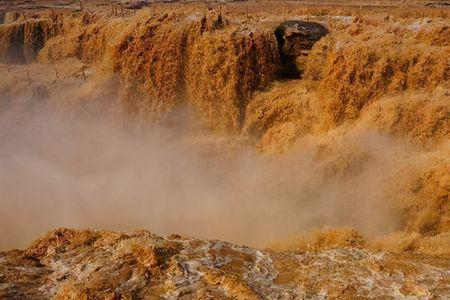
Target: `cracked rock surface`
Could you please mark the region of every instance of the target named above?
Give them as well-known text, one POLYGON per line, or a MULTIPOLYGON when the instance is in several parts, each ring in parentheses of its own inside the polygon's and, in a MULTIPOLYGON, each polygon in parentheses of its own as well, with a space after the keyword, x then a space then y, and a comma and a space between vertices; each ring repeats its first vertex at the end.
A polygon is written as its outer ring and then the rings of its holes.
POLYGON ((283 251, 265 251, 216 240, 202 240, 175 235, 160 237, 147 231, 125 233, 106 231, 58 229, 42 237, 26 249, 0 252, 0 299, 224 299, 396 299, 406 297, 410 299, 448 299, 450 295, 450 261, 442 257, 397 255, 380 252, 375 253, 359 248, 338 248, 309 252, 283 251))

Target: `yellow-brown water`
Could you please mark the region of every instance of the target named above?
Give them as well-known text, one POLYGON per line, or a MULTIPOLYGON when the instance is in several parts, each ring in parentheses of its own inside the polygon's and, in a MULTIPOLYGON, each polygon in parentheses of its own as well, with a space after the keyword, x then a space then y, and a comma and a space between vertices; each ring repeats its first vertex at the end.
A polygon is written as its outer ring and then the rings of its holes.
MULTIPOLYGON (((328 10, 325 16, 306 16, 310 20, 323 23, 330 30, 298 64, 303 77, 287 79, 280 75, 279 51, 273 28, 284 19, 275 13, 259 12, 249 17, 237 9, 220 15, 218 8, 206 11, 194 5, 186 9, 157 7, 121 17, 102 11, 68 14, 43 13, 0 26, 1 83, 0 185, 2 204, 0 239, 1 250, 25 246, 37 236, 56 227, 93 228, 115 230, 147 229, 158 234, 178 233, 205 239, 212 238, 278 251, 326 251, 333 247, 439 256, 450 254, 450 83, 449 16, 442 14, 426 20, 419 14, 364 13, 342 16, 340 11, 328 10)), ((288 17, 302 19, 301 11, 291 9, 288 17)), ((350 261, 361 253, 342 253, 350 261)))

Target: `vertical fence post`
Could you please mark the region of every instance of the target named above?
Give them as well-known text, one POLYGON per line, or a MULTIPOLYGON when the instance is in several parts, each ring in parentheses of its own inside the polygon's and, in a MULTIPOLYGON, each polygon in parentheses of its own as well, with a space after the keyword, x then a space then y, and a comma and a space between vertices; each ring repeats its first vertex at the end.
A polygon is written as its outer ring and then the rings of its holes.
POLYGON ((28 67, 26 70, 28 82, 30 85, 31 81, 31 78, 28 67))
POLYGON ((84 81, 86 81, 85 67, 83 64, 82 69, 82 76, 84 81))
POLYGON ((246 10, 247 22, 250 18, 249 11, 249 0, 247 0, 246 3, 246 10))
POLYGON ((20 10, 20 13, 23 17, 26 23, 27 21, 28 23, 28 20, 26 16, 23 11, 24 10, 20 10))

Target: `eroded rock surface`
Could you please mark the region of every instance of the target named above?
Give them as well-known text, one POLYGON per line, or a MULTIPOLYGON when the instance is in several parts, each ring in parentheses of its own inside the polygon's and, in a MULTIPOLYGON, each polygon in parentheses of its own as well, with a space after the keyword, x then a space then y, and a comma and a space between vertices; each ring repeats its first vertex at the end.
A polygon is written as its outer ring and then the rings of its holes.
POLYGON ((161 299, 320 299, 399 298, 407 296, 411 299, 447 299, 450 295, 450 262, 444 258, 393 255, 385 253, 374 253, 358 248, 339 248, 310 252, 284 252, 264 251, 215 240, 202 240, 177 236, 159 237, 147 231, 124 233, 105 231, 58 229, 42 237, 25 250, 17 250, 0 253, 0 298, 5 299, 161 299))
POLYGON ((290 20, 282 22, 276 29, 275 33, 277 40, 280 53, 281 65, 281 77, 296 78, 300 77, 305 67, 306 59, 315 43, 319 41, 323 37, 329 33, 326 27, 316 22, 303 21, 299 20, 290 20))
POLYGON ((283 40, 282 45, 282 50, 285 55, 292 56, 298 56, 309 53, 315 43, 323 37, 328 34, 328 30, 323 25, 316 22, 312 22, 296 20, 290 20, 282 23, 278 28, 277 32, 283 40))

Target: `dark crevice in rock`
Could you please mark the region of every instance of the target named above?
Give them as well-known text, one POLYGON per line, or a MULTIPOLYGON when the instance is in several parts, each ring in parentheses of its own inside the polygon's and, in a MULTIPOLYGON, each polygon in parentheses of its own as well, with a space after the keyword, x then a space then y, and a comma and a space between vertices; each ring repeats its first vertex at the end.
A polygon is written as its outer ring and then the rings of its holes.
POLYGON ((275 34, 278 44, 280 54, 281 68, 279 75, 280 78, 291 79, 296 79, 301 77, 303 69, 302 66, 302 58, 307 57, 314 44, 327 34, 328 34, 328 30, 322 25, 315 22, 311 22, 292 20, 288 20, 280 24, 275 30, 275 34))

